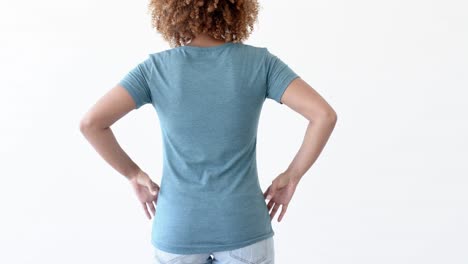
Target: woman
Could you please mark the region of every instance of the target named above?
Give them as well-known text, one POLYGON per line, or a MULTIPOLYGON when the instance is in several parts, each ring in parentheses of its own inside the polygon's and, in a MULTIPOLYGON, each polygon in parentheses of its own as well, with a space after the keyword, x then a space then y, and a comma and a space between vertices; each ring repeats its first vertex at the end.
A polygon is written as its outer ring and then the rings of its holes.
POLYGON ((171 45, 170 49, 150 54, 132 69, 85 114, 80 123, 82 133, 106 162, 128 179, 149 219, 153 218, 151 242, 154 246, 154 263, 274 263, 273 231, 271 221, 282 206, 277 221, 282 220, 300 179, 317 159, 335 126, 337 115, 327 102, 286 64, 266 48, 244 44, 256 20, 259 7, 257 1, 215 0, 151 0, 150 5, 153 25, 171 45), (288 168, 279 174, 264 192, 260 189, 256 164, 256 141, 257 127, 262 106, 267 97, 303 115, 309 122, 302 146, 288 168), (150 103, 158 114, 163 140, 163 170, 160 185, 156 183, 137 165, 133 162, 119 145, 109 127, 133 109, 137 109, 150 103))

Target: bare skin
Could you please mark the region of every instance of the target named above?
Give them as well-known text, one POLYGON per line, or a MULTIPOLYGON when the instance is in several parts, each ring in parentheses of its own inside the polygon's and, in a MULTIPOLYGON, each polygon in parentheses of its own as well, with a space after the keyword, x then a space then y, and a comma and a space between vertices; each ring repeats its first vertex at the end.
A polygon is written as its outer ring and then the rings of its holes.
MULTIPOLYGON (((321 152, 334 128, 337 118, 335 111, 330 106, 313 88, 300 78, 296 78, 288 87, 281 99, 282 103, 306 118, 309 122, 301 147, 288 168, 277 176, 263 194, 269 202, 267 206, 270 212, 270 219, 273 219, 280 205, 282 209, 277 222, 282 220, 300 179, 313 164, 321 152)), ((135 108, 135 103, 126 90, 117 84, 101 97, 86 113, 80 121, 80 130, 87 140, 105 161, 128 180, 148 219, 154 218, 160 186, 131 159, 121 147, 117 141, 111 129, 113 124, 135 108)), ((187 45, 205 47, 216 46, 226 42, 214 39, 201 33, 187 45)))
POLYGON ((282 103, 301 115, 309 121, 301 146, 293 160, 285 171, 281 173, 273 180, 271 185, 264 191, 264 196, 268 201, 267 207, 269 210, 271 221, 281 205, 281 211, 277 220, 279 222, 283 219, 298 184, 300 180, 317 159, 327 142, 334 128, 337 121, 337 115, 333 108, 307 83, 299 77, 291 82, 282 96, 281 101, 282 103))

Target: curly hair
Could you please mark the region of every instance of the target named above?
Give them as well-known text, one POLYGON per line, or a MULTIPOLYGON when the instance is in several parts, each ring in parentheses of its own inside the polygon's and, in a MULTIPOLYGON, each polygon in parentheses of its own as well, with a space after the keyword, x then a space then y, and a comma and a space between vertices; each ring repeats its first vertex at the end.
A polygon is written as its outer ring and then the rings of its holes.
POLYGON ((148 6, 151 17, 151 24, 173 48, 174 47, 185 45, 191 41, 197 34, 205 33, 216 39, 223 40, 226 42, 241 42, 249 37, 257 20, 259 5, 256 0, 150 0, 148 6))

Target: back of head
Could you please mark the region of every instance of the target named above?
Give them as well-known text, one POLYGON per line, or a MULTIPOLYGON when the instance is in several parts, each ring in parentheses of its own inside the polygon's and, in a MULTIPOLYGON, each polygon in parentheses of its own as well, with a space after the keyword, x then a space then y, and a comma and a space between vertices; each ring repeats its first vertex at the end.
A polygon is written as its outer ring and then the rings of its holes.
POLYGON ((223 40, 226 42, 241 42, 249 37, 257 20, 259 5, 256 0, 150 0, 149 7, 152 20, 152 25, 172 47, 183 46, 190 42, 196 35, 204 33, 216 39, 223 40))

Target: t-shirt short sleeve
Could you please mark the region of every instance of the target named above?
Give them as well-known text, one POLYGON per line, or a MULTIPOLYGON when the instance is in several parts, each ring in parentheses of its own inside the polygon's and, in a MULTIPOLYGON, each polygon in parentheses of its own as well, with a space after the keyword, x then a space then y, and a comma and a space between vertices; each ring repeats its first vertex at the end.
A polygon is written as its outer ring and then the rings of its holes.
POLYGON ((138 64, 128 72, 124 77, 120 79, 119 84, 130 94, 133 99, 135 103, 135 109, 137 109, 144 105, 148 103, 152 103, 151 91, 149 85, 149 63, 150 61, 149 58, 138 64))
POLYGON ((265 48, 266 54, 265 60, 267 72, 266 80, 267 84, 266 93, 266 97, 274 100, 281 104, 284 104, 281 102, 281 98, 284 92, 289 85, 295 78, 300 77, 297 73, 292 70, 288 65, 275 55, 270 52, 267 48, 265 48))

